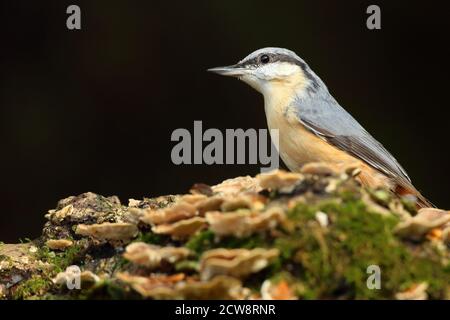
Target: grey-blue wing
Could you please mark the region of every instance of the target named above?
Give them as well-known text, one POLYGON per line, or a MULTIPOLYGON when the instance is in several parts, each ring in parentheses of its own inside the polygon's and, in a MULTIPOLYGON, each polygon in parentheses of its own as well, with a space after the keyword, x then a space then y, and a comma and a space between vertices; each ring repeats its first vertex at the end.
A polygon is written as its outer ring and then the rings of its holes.
POLYGON ((410 179, 405 171, 393 156, 375 139, 348 113, 344 110, 327 91, 320 96, 315 95, 313 100, 309 96, 303 97, 297 97, 291 106, 296 113, 299 120, 303 125, 318 136, 334 146, 358 158, 379 171, 385 174, 401 186, 415 190, 411 183, 410 179))

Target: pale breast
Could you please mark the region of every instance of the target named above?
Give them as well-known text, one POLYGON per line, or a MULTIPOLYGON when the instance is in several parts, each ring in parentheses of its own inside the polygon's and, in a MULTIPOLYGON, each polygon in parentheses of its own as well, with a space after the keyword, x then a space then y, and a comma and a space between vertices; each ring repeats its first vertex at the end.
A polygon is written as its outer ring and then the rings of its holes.
POLYGON ((275 106, 266 106, 266 116, 269 129, 279 129, 279 152, 281 157, 290 170, 294 171, 298 171, 301 166, 308 162, 324 162, 341 167, 357 161, 356 159, 344 152, 336 148, 314 134, 304 127, 294 113, 290 112, 286 107, 275 106))
POLYGON ((272 89, 271 94, 265 95, 265 109, 267 121, 269 129, 279 129, 279 152, 280 156, 284 162, 291 171, 299 171, 304 164, 310 162, 325 162, 339 172, 350 166, 359 168, 361 172, 358 178, 362 184, 371 187, 387 186, 392 189, 392 182, 389 178, 360 159, 356 158, 345 152, 333 146, 304 127, 294 111, 289 108, 292 98, 296 96, 288 87, 281 85, 272 89))
POLYGON ((310 162, 324 162, 331 166, 338 172, 350 167, 360 167, 361 173, 358 178, 362 184, 374 188, 382 186, 392 187, 392 181, 387 177, 368 165, 364 162, 333 146, 317 136, 304 127, 294 113, 290 112, 284 108, 268 108, 266 105, 266 116, 269 129, 279 129, 279 152, 280 156, 284 162, 291 171, 299 171, 304 164, 310 162))

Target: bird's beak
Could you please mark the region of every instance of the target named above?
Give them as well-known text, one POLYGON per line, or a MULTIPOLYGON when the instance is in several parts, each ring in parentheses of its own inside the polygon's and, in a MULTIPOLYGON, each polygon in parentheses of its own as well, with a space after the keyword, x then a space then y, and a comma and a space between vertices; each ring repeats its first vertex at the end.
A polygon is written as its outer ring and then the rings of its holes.
POLYGON ((228 76, 239 77, 245 75, 247 71, 247 69, 242 67, 238 64, 235 65, 212 68, 207 70, 207 71, 219 74, 219 75, 228 76))

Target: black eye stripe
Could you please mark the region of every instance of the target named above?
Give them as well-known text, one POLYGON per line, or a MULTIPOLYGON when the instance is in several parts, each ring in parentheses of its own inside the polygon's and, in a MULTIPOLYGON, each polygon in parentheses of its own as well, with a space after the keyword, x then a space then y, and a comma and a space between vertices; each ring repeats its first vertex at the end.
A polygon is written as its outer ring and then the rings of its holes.
POLYGON ((257 58, 254 58, 247 60, 240 63, 238 64, 243 67, 252 66, 257 66, 258 64, 257 58))
POLYGON ((293 57, 284 54, 262 53, 262 54, 258 56, 251 59, 246 60, 240 63, 239 65, 243 67, 253 66, 257 67, 259 65, 264 64, 266 64, 261 61, 261 57, 265 56, 269 57, 269 61, 265 63, 282 62, 287 62, 302 66, 303 62, 299 61, 293 57))
POLYGON ((299 66, 303 71, 308 79, 311 81, 313 90, 316 90, 319 86, 315 78, 311 73, 309 68, 307 67, 306 63, 292 56, 284 54, 270 53, 263 53, 252 59, 245 60, 238 64, 241 67, 248 67, 252 66, 252 67, 256 68, 262 64, 260 60, 262 55, 267 55, 270 59, 269 63, 280 62, 286 62, 294 64, 299 66))

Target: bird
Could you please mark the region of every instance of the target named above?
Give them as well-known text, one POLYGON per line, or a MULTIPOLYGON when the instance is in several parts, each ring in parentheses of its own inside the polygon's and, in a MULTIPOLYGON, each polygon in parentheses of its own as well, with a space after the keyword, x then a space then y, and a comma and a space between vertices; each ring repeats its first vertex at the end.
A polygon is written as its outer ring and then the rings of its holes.
POLYGON ((278 153, 290 171, 299 172, 304 164, 311 162, 324 162, 339 171, 349 167, 357 168, 359 173, 356 177, 362 185, 371 188, 385 187, 398 196, 411 196, 415 199, 417 207, 435 207, 413 185, 410 178, 404 169, 389 151, 359 124, 357 120, 344 109, 331 94, 325 84, 301 57, 292 51, 284 48, 268 47, 254 51, 236 64, 207 70, 220 75, 234 77, 246 83, 263 95, 267 124, 270 130, 277 129, 279 137, 278 153))

